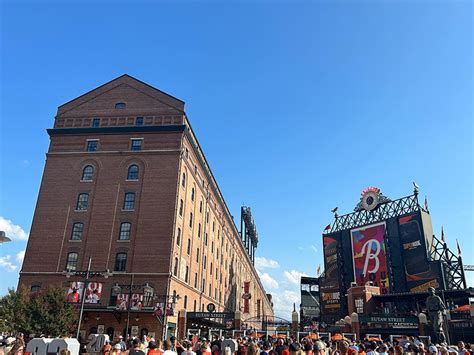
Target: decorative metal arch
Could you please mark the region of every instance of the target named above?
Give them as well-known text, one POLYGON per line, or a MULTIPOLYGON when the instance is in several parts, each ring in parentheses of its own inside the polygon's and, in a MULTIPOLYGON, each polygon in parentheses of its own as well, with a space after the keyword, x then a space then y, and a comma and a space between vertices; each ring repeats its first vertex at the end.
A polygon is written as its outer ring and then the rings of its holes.
POLYGON ((331 228, 324 233, 330 233, 337 232, 342 230, 351 229, 374 223, 383 221, 390 218, 418 211, 422 209, 418 201, 418 193, 416 190, 413 195, 408 196, 395 200, 382 203, 375 209, 371 211, 363 210, 359 210, 355 212, 339 216, 336 215, 335 220, 331 228))

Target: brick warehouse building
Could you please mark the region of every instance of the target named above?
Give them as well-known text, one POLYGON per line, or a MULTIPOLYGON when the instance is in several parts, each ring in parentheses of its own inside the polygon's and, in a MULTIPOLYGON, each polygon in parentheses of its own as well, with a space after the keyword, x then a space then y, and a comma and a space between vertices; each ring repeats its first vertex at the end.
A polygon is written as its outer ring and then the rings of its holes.
MULTIPOLYGON (((87 296, 81 334, 103 332, 115 337, 129 332, 133 334, 154 333, 159 338, 165 328, 168 335, 183 327, 184 318, 178 318, 178 311, 197 312, 205 311, 211 302, 218 312, 236 313, 242 320, 254 317, 273 315, 271 296, 266 294, 253 265, 254 247, 246 248, 195 136, 184 110, 184 102, 127 75, 123 75, 59 107, 53 129, 48 129, 50 144, 19 283, 34 291, 53 285, 80 289, 83 278, 70 272, 86 270, 90 257, 92 271, 111 270, 110 278, 98 276, 85 284, 100 297, 98 303, 87 296), (171 304, 175 311, 163 317, 156 306, 165 308, 171 304), (140 300, 138 306, 126 301, 140 300), (126 306, 117 307, 124 298, 126 306)), ((197 318, 190 324, 188 316, 188 326, 217 327, 224 321, 197 318)))

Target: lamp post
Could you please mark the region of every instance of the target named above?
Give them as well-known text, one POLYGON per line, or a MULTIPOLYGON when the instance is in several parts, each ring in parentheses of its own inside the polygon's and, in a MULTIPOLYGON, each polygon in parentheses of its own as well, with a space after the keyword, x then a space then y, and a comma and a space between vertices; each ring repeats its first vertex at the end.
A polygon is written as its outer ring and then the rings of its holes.
POLYGON ((92 257, 89 257, 87 271, 76 271, 66 270, 66 277, 69 278, 72 276, 80 276, 84 278, 84 286, 82 294, 81 302, 80 311, 77 330, 76 334, 76 338, 79 339, 81 323, 82 323, 83 314, 85 302, 86 294, 85 294, 88 286, 89 280, 94 277, 99 276, 107 278, 113 274, 109 270, 101 271, 91 271, 92 257))

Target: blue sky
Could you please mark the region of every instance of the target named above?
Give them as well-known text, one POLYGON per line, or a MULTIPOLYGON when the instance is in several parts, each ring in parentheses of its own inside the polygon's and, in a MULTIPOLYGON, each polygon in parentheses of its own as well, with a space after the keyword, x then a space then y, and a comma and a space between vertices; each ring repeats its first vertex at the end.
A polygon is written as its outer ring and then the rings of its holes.
POLYGON ((268 291, 274 293, 279 314, 289 317, 291 302, 298 302, 298 278, 301 272, 312 276, 321 260, 321 231, 332 219, 331 208, 338 206, 341 213, 351 212, 363 187, 379 186, 384 194, 394 199, 411 193, 413 179, 420 185, 422 199, 427 194, 436 235, 443 225, 447 241, 453 249, 458 237, 467 264, 474 264, 472 249, 473 224, 473 48, 472 2, 466 1, 316 1, 144 2, 60 3, 9 1, 1 2, 1 128, 0 221, 5 229, 17 227, 14 242, 0 246, 0 294, 17 285, 22 253, 30 227, 49 143, 45 128, 51 127, 58 106, 126 72, 187 102, 185 108, 232 213, 238 217, 241 203, 252 207, 260 238, 258 250, 260 272, 268 291))

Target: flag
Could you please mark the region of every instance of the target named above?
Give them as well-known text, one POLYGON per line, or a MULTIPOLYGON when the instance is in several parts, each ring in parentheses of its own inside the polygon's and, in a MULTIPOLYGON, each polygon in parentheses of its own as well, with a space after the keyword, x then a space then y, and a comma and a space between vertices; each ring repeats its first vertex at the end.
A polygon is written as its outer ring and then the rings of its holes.
POLYGON ((331 228, 331 224, 328 224, 324 229, 324 231, 330 230, 331 228))
POLYGON ((441 240, 444 244, 445 243, 445 239, 443 227, 442 226, 441 235, 441 240))
POLYGON ((426 211, 428 212, 429 211, 428 204, 427 196, 425 196, 424 205, 425 212, 426 211))
POLYGON ((460 246, 457 239, 456 240, 457 248, 458 252, 458 256, 459 255, 463 254, 461 252, 460 246))
POLYGON ((320 265, 318 265, 317 272, 317 276, 321 275, 320 274, 320 265))

